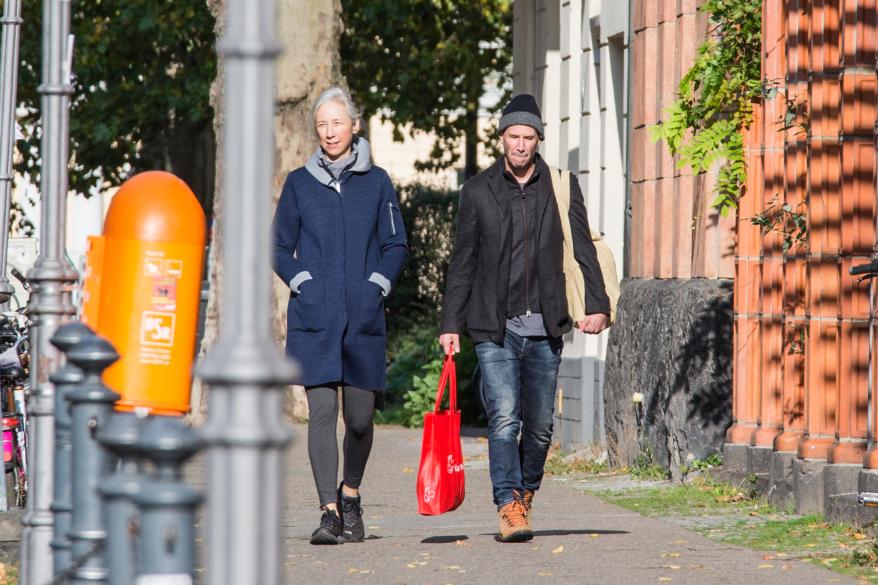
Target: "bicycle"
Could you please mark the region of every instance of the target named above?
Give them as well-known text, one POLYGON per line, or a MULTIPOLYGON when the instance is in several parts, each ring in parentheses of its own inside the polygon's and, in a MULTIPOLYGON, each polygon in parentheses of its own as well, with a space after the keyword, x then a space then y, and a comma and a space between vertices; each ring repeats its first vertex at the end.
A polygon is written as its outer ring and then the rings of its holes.
POLYGON ((27 309, 23 307, 15 311, 7 311, 0 313, 0 412, 4 465, 7 476, 7 501, 12 505, 23 508, 26 504, 28 486, 27 459, 27 398, 29 387, 29 376, 28 371, 30 363, 29 342, 27 331, 28 319, 24 314, 27 309))

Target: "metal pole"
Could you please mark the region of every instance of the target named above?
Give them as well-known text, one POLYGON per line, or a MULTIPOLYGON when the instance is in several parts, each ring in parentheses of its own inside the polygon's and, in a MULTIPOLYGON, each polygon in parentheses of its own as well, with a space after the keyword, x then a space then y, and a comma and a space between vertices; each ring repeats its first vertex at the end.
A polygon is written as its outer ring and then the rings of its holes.
POLYGON ((208 385, 208 420, 203 432, 209 444, 207 510, 208 581, 211 585, 280 584, 280 520, 282 509, 282 456, 291 434, 282 419, 283 388, 294 380, 298 370, 278 349, 271 335, 271 286, 269 233, 274 147, 274 67, 280 49, 275 36, 276 12, 275 0, 228 0, 225 34, 219 49, 225 64, 225 123, 223 239, 223 269, 219 341, 197 371, 208 385))
MULTIPOLYGON (((72 499, 72 440, 71 436, 72 424, 67 396, 72 387, 81 384, 84 379, 83 371, 68 362, 50 375, 50 380, 55 386, 55 447, 53 492, 54 496, 51 508, 53 515, 53 537, 51 545, 54 554, 53 563, 53 571, 56 576, 68 569, 72 563, 70 533, 73 506, 72 499)), ((93 332, 79 321, 60 326, 50 340, 53 346, 66 353, 85 340, 94 336, 93 332)))
MULTIPOLYGON (((21 0, 5 0, 3 17, 0 21, 2 25, 2 47, 0 47, 0 307, 7 305, 14 290, 7 276, 7 257, 9 213, 13 180, 13 158, 15 131, 15 107, 17 98, 19 39, 21 19, 21 0)), ((5 501, 5 486, 2 495, 5 501)))
POLYGON ((195 511, 202 498, 199 492, 183 483, 182 464, 200 449, 202 440, 197 433, 183 423, 180 418, 156 417, 143 421, 138 448, 154 465, 154 474, 142 477, 139 493, 134 498, 139 508, 141 532, 139 549, 142 555, 142 566, 137 582, 162 583, 192 583, 194 578, 195 520, 195 511))
POLYGON ((60 352, 49 342, 57 327, 74 314, 69 288, 76 279, 76 274, 64 259, 66 200, 68 187, 67 170, 69 159, 69 108, 72 89, 66 46, 70 25, 70 0, 43 0, 43 56, 42 67, 43 83, 40 87, 42 116, 40 257, 28 276, 33 286, 31 301, 32 324, 30 335, 32 354, 30 409, 28 433, 30 478, 28 500, 28 512, 24 518, 22 570, 20 581, 23 585, 44 585, 51 580, 53 566, 51 544, 53 519, 50 508, 53 495, 54 415, 54 388, 47 378, 60 364, 60 352))
POLYGON ((119 458, 120 462, 115 472, 101 483, 99 490, 103 500, 103 507, 107 537, 105 550, 109 574, 108 585, 130 585, 135 582, 136 569, 139 559, 135 553, 135 544, 139 530, 139 512, 133 498, 140 492, 141 475, 139 462, 143 452, 140 446, 140 422, 134 414, 116 412, 111 415, 108 424, 97 437, 101 444, 119 458))
POLYGON ((119 358, 112 346, 103 338, 91 336, 67 351, 67 359, 85 373, 83 383, 67 392, 71 406, 73 457, 72 480, 73 510, 70 535, 73 561, 71 578, 66 582, 72 585, 85 585, 106 582, 107 574, 104 550, 106 535, 102 504, 97 486, 111 473, 115 458, 97 442, 96 436, 107 424, 113 410, 113 405, 120 397, 101 382, 102 372, 119 358))

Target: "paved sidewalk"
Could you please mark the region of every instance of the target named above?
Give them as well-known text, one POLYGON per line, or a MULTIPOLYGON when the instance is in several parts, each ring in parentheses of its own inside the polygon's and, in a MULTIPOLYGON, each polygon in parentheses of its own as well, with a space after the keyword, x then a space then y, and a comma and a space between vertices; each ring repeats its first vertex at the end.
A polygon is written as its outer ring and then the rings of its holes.
POLYGON ((646 518, 580 493, 547 477, 535 500, 534 517, 535 538, 531 543, 505 544, 494 541, 497 520, 491 500, 487 464, 487 445, 484 439, 464 438, 468 498, 458 510, 438 517, 418 516, 415 495, 416 470, 420 451, 420 431, 393 427, 378 427, 362 490, 367 537, 364 543, 316 547, 307 542, 320 517, 307 454, 305 426, 296 424, 294 442, 289 454, 287 505, 284 527, 286 584, 355 583, 390 585, 540 584, 637 585, 652 583, 688 584, 797 585, 854 584, 858 581, 800 561, 765 561, 762 553, 708 540, 698 534, 659 519, 646 518))

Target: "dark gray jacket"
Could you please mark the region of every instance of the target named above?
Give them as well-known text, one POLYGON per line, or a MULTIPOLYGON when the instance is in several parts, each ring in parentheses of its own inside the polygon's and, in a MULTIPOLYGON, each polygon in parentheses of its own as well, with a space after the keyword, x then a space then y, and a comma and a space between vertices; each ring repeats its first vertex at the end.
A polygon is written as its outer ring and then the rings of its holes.
MULTIPOLYGON (((474 342, 490 340, 502 345, 505 332, 510 269, 511 229, 510 200, 503 173, 503 158, 467 182, 461 191, 454 247, 449 267, 442 311, 441 333, 461 333, 465 325, 474 342)), ((570 330, 572 323, 567 310, 565 279, 563 272, 563 238, 559 212, 554 195, 548 165, 537 155, 536 164, 541 166, 536 207, 538 226, 536 247, 540 301, 547 334, 557 338, 570 330)), ((599 313, 609 314, 609 303, 589 227, 582 195, 575 177, 571 176, 571 202, 569 214, 576 258, 584 275, 586 286, 586 304, 590 314, 599 313)))

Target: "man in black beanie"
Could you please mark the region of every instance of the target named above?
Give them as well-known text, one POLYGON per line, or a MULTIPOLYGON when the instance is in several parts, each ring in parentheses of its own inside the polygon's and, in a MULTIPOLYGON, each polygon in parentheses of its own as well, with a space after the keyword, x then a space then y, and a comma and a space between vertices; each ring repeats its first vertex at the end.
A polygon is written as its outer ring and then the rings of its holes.
MULTIPOLYGON (((507 543, 532 539, 531 510, 534 493, 539 489, 552 436, 556 385, 563 344, 562 337, 574 324, 569 315, 563 266, 563 239, 561 219, 553 188, 552 171, 536 151, 545 133, 539 108, 533 95, 519 94, 504 108, 498 128, 504 154, 495 164, 467 182, 461 191, 456 233, 443 302, 440 341, 446 353, 460 351, 459 334, 465 325, 473 341, 480 365, 484 400, 488 418, 490 476, 499 517, 499 539, 507 543)), ((571 175, 569 218, 575 258, 585 280, 585 317, 575 324, 581 332, 596 334, 607 327, 610 306, 588 223, 582 194, 575 176, 571 175)))

